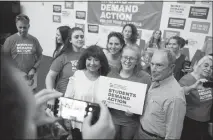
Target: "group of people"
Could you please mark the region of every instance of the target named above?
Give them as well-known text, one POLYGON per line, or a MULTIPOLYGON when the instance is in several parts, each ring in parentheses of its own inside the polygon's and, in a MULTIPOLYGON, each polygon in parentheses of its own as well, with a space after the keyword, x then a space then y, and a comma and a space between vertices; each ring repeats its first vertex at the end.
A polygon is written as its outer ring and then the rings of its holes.
POLYGON ((50 127, 58 126, 56 130, 63 129, 66 138, 87 139, 103 139, 107 138, 118 139, 188 139, 207 140, 211 138, 209 131, 212 126, 210 122, 210 114, 212 107, 212 87, 204 87, 202 84, 212 79, 212 55, 207 55, 200 59, 193 68, 191 67, 185 68, 185 63, 189 59, 180 52, 186 42, 182 37, 176 36, 170 37, 166 43, 161 43, 161 30, 154 31, 150 41, 141 49, 136 43, 138 36, 137 28, 132 24, 128 24, 124 26, 122 32, 112 32, 108 35, 106 49, 96 45, 92 45, 84 48, 85 37, 84 32, 81 28, 64 26, 57 28, 56 37, 56 48, 53 54, 53 59, 45 81, 46 89, 31 95, 30 90, 34 91, 34 87, 36 74, 42 55, 42 49, 37 39, 28 34, 29 24, 29 18, 25 15, 21 14, 16 17, 16 25, 19 32, 6 39, 2 51, 3 55, 6 60, 1 64, 5 74, 1 77, 1 81, 6 81, 0 85, 4 87, 1 102, 1 112, 7 109, 4 104, 7 101, 11 109, 18 111, 22 109, 21 115, 24 120, 19 122, 13 118, 14 112, 9 112, 8 117, 4 116, 8 121, 12 120, 19 128, 13 128, 2 121, 0 126, 3 131, 11 137, 28 138, 35 137, 35 133, 27 133, 36 125, 43 125, 51 123, 50 127), (108 108, 98 100, 97 94, 102 94, 94 92, 100 76, 103 76, 147 84, 147 89, 143 112, 141 116, 128 111, 122 111, 112 108, 108 108), (50 110, 54 108, 57 98, 61 96, 100 104, 101 108, 101 112, 98 122, 91 126, 91 116, 86 117, 83 123, 72 122, 67 120, 59 120, 53 116, 51 110, 47 112, 47 103, 50 110), (3 93, 7 92, 12 94, 3 95, 3 93), (21 107, 15 110, 16 105, 21 107), (19 92, 16 96, 13 92, 19 92), (24 100, 23 104, 18 100, 24 100), (22 80, 23 84, 18 81, 22 80), (34 119, 34 123, 30 122, 34 119), (7 64, 11 65, 5 66, 7 64))

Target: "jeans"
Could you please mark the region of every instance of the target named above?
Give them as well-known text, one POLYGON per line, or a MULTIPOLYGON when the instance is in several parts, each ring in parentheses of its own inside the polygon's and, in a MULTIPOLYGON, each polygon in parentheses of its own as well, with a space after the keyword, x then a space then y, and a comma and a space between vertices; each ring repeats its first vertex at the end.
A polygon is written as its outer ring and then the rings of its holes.
POLYGON ((115 124, 116 134, 116 139, 122 140, 123 139, 133 139, 134 136, 136 131, 137 131, 139 125, 126 125, 128 126, 119 125, 115 124))

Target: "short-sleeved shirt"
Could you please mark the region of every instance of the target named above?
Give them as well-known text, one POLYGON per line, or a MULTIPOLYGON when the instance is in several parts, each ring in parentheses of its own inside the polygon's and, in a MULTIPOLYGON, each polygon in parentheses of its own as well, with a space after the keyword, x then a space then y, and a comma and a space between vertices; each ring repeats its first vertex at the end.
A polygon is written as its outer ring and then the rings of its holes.
POLYGON ((69 82, 67 86, 69 86, 66 91, 66 92, 65 96, 68 97, 73 98, 78 100, 82 100, 90 102, 96 102, 95 86, 97 85, 99 78, 93 81, 88 78, 85 74, 84 70, 77 70, 72 77, 69 78, 69 82), (66 95, 68 92, 70 96, 66 96, 66 95), (82 85, 82 81, 83 83, 83 88, 82 85))
POLYGON ((40 56, 42 55, 42 51, 43 51, 40 45, 38 40, 36 38, 29 34, 25 37, 24 38, 20 36, 20 35, 16 33, 6 39, 5 44, 4 42, 3 50, 5 53, 9 53, 9 54, 15 62, 17 68, 26 73, 28 73, 32 68, 35 64, 40 56))
MULTIPOLYGON (((113 120, 115 124, 120 125, 127 126, 131 124, 132 125, 138 125, 139 123, 139 115, 134 114, 131 116, 127 116, 124 111, 122 111, 114 109, 111 108, 110 110, 112 117, 113 120)), ((141 71, 136 74, 135 74, 128 78, 122 78, 119 73, 119 71, 110 71, 109 75, 108 73, 108 77, 109 77, 125 80, 147 84, 148 85, 147 89, 150 86, 151 82, 151 78, 148 73, 147 73, 143 71, 141 71)))
MULTIPOLYGON (((213 97, 212 99, 213 93, 211 88, 207 88, 201 87, 201 89, 194 89, 190 91, 189 95, 186 95, 186 101, 187 105, 186 116, 194 120, 202 122, 205 122, 210 120, 210 115, 212 104, 213 97)), ((194 84, 197 80, 190 74, 188 74, 181 78, 179 82, 181 86, 190 86, 194 84)))
POLYGON ((69 79, 69 77, 73 76, 74 72, 76 71, 76 67, 78 62, 78 60, 81 54, 81 52, 73 52, 71 49, 56 58, 52 63, 50 68, 51 70, 59 73, 57 79, 55 89, 60 92, 65 93, 69 79))

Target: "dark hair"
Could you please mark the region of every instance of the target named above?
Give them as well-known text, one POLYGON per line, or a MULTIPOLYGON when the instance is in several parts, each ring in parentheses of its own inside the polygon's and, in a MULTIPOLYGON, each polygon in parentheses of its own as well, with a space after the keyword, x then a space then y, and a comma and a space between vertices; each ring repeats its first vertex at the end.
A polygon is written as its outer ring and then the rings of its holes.
POLYGON ((28 24, 30 21, 29 17, 27 15, 23 14, 18 14, 20 15, 17 15, 15 20, 16 22, 21 21, 27 21, 28 24))
POLYGON ((186 43, 185 39, 182 38, 182 37, 175 35, 177 36, 173 36, 169 38, 168 42, 168 44, 171 39, 175 39, 177 42, 177 44, 181 47, 179 48, 183 48, 184 47, 186 43))
MULTIPOLYGON (((154 40, 154 34, 158 31, 160 31, 160 35, 162 34, 161 30, 155 30, 152 34, 152 35, 149 41, 149 47, 152 47, 154 40)), ((157 39, 157 44, 158 48, 160 48, 161 36, 160 36, 158 40, 157 39)))
MULTIPOLYGON (((125 45, 125 41, 123 35, 119 32, 110 32, 108 36, 107 42, 107 46, 108 46, 109 39, 112 37, 114 37, 118 38, 122 47, 120 51, 120 53, 125 45)), ((108 48, 109 47, 107 47, 107 48, 108 48)))
POLYGON ((74 50, 71 48, 73 47, 71 42, 70 44, 70 41, 74 32, 77 31, 82 31, 84 33, 83 29, 78 27, 74 27, 70 29, 68 34, 68 38, 66 40, 64 44, 64 46, 60 52, 57 57, 53 58, 55 59, 59 56, 67 51, 67 49, 72 50, 74 50))
MULTIPOLYGON (((65 43, 69 35, 69 30, 72 29, 68 26, 61 26, 56 29, 59 30, 60 33, 62 38, 63 43, 65 43)), ((53 56, 54 58, 54 56, 56 57, 58 56, 55 56, 56 53, 59 49, 61 45, 61 43, 58 43, 56 38, 55 43, 56 41, 56 47, 54 51, 53 56)))
POLYGON ((12 64, 12 60, 8 57, 1 53, 1 81, 0 106, 0 138, 9 139, 20 138, 24 138, 25 134, 24 133, 25 128, 26 112, 26 102, 27 101, 23 100, 24 96, 18 84, 17 84, 19 80, 17 76, 17 74, 19 74, 17 69, 12 64), (14 73, 15 70, 17 70, 17 73, 14 73))
POLYGON ((101 68, 99 70, 100 75, 105 76, 108 74, 109 70, 109 66, 108 61, 102 49, 103 48, 98 47, 100 46, 95 45, 91 45, 91 46, 84 50, 84 51, 80 57, 78 61, 77 69, 80 70, 86 69, 86 59, 90 57, 92 57, 96 58, 100 60, 101 68))
POLYGON ((136 26, 133 24, 127 24, 125 25, 124 26, 122 32, 124 31, 125 27, 129 26, 132 30, 132 33, 130 38, 130 42, 133 44, 135 44, 137 40, 138 36, 138 32, 136 26))

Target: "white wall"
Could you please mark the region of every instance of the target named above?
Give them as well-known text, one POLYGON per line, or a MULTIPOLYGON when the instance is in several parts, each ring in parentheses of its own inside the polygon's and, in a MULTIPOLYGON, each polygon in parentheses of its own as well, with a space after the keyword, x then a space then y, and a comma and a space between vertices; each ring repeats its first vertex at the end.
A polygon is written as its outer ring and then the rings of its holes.
MULTIPOLYGON (((30 17, 30 21, 31 27, 29 33, 37 37, 44 51, 43 54, 48 56, 52 56, 53 51, 55 47, 55 40, 56 28, 62 25, 68 25, 74 27, 76 23, 80 23, 85 24, 85 44, 87 45, 94 44, 98 42, 98 45, 104 47, 106 46, 107 36, 110 31, 121 31, 123 27, 111 26, 105 26, 99 25, 99 34, 89 33, 87 31, 87 14, 85 20, 75 19, 75 15, 76 9, 83 11, 87 11, 87 2, 74 2, 74 9, 64 9, 64 2, 44 2, 21 2, 22 12, 30 17), (58 5, 62 5, 62 11, 66 11, 70 14, 68 16, 64 16, 60 13, 62 19, 62 23, 53 23, 52 18, 53 14, 58 15, 53 12, 53 6, 54 4, 58 5)), ((185 30, 171 29, 180 31, 180 35, 186 39, 192 39, 198 42, 193 46, 188 46, 190 51, 190 56, 192 57, 197 49, 201 48, 204 42, 205 36, 212 36, 212 6, 209 6, 209 15, 207 21, 211 23, 210 28, 208 35, 193 33, 189 32, 191 20, 199 21, 199 19, 191 19, 187 18, 188 16, 188 12, 184 15, 187 20, 185 27, 185 30)), ((163 30, 167 29, 168 22, 168 18, 170 17, 169 11, 170 5, 177 2, 163 2, 163 8, 160 28, 163 32, 163 30)), ((149 30, 143 29, 141 39, 148 41, 153 31, 149 30)), ((195 6, 208 6, 201 3, 197 2, 195 6)), ((189 11, 190 4, 186 4, 186 10, 189 11)))
POLYGON ((192 59, 193 56, 197 49, 201 49, 203 47, 204 41, 206 36, 212 36, 212 3, 211 4, 204 4, 200 1, 194 4, 190 4, 173 2, 164 2, 163 7, 162 13, 161 24, 160 28, 162 31, 167 30, 179 31, 180 32, 180 36, 184 38, 185 39, 189 39, 194 42, 194 43, 195 44, 186 46, 186 48, 189 48, 190 55, 190 59, 192 59), (189 18, 188 19, 190 8, 190 6, 201 7, 209 7, 209 13, 208 18, 204 20, 205 19, 189 18), (206 34, 190 32, 191 24, 192 21, 209 22, 211 23, 210 26, 210 28, 208 34, 206 34), (168 23, 169 17, 181 18, 185 18, 186 20, 185 26, 184 30, 180 29, 168 28, 168 23), (170 6, 173 5, 179 5, 184 9, 182 14, 178 15, 179 14, 171 14, 170 11, 170 6))

